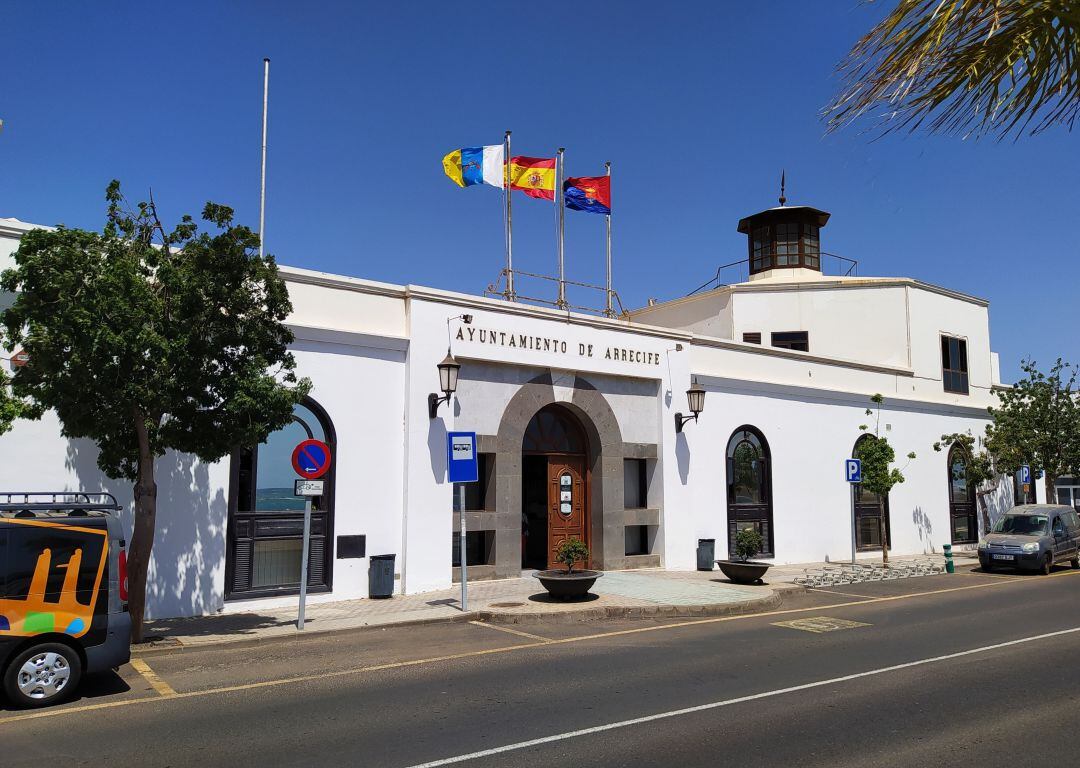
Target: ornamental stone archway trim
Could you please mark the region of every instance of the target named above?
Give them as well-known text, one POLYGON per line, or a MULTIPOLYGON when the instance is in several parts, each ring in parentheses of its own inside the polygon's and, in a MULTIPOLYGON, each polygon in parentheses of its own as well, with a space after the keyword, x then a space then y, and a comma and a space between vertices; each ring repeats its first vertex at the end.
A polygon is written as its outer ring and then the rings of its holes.
MULTIPOLYGON (((522 447, 526 427, 538 411, 547 406, 556 404, 573 412, 585 430, 589 442, 587 460, 591 473, 590 506, 590 528, 593 564, 600 569, 613 570, 624 568, 625 556, 623 462, 626 452, 618 422, 606 398, 590 382, 579 376, 574 377, 570 400, 557 399, 551 375, 546 372, 522 385, 506 406, 496 436, 479 436, 480 450, 496 454, 494 474, 496 523, 495 542, 495 578, 519 577, 521 573, 522 447)), ((655 455, 655 446, 649 446, 646 452, 655 455)), ((635 455, 641 452, 639 448, 631 451, 635 455)))

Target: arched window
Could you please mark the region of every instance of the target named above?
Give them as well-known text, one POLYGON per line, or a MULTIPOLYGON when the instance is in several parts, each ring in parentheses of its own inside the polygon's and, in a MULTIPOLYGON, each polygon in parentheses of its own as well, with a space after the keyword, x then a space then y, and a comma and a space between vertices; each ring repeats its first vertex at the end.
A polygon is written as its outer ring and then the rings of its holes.
POLYGON ((546 453, 586 454, 586 441, 576 421, 569 413, 559 406, 547 406, 539 411, 528 424, 524 437, 522 450, 526 453, 546 453))
MULTIPOLYGON (((886 542, 891 542, 891 530, 889 514, 889 499, 887 494, 882 500, 878 495, 865 490, 861 484, 855 484, 854 489, 855 496, 856 538, 857 549, 861 551, 881 550, 882 546, 881 513, 884 509, 885 535, 886 542)), ((863 434, 857 440, 852 451, 853 458, 860 458, 860 448, 870 441, 875 439, 873 435, 863 434)))
MULTIPOLYGON (((335 437, 332 425, 325 412, 316 402, 307 397, 302 403, 295 406, 291 421, 258 446, 237 450, 232 461, 226 567, 227 598, 287 594, 299 591, 302 552, 304 499, 294 495, 293 481, 298 477, 291 463, 292 451, 300 441, 314 438, 327 443, 335 453, 335 437)), ((308 587, 310 591, 328 591, 332 585, 330 556, 333 522, 334 464, 324 479, 325 495, 312 498, 311 544, 309 552, 308 587)))
POLYGON ((736 430, 729 440, 727 447, 728 542, 730 555, 734 556, 734 542, 738 531, 747 528, 753 528, 761 534, 764 541, 761 556, 774 557, 770 457, 767 443, 761 433, 752 426, 743 426, 736 430))
POLYGON ((954 445, 949 452, 947 460, 951 538, 953 544, 974 543, 978 538, 978 527, 976 514, 975 489, 969 481, 968 474, 969 455, 960 445, 954 445))

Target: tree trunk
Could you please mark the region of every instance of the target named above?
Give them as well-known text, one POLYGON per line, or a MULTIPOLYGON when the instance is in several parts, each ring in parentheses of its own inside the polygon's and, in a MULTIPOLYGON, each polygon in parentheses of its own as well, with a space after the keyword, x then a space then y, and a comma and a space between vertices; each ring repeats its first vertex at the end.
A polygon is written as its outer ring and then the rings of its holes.
POLYGON ((155 534, 157 490, 155 475, 154 457, 151 450, 144 417, 136 412, 134 420, 139 446, 138 476, 134 489, 135 507, 132 536, 128 552, 129 611, 132 622, 132 643, 140 643, 143 639, 143 621, 145 612, 147 572, 155 534))
POLYGON ((1044 479, 1046 495, 1046 503, 1051 504, 1056 503, 1056 489, 1055 485, 1056 481, 1056 477, 1054 477, 1048 472, 1044 471, 1044 479))
POLYGON ((887 565, 889 561, 887 531, 884 500, 879 494, 878 499, 880 534, 882 541, 882 550, 883 564, 887 565))

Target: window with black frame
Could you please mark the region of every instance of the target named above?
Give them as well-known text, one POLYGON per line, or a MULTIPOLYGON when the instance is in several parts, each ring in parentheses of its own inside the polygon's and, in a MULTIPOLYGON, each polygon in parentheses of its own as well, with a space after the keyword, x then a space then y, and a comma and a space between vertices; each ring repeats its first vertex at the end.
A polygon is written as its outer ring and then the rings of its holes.
POLYGON ((771 333, 771 346, 778 348, 807 352, 809 351, 808 335, 808 331, 792 331, 790 332, 775 332, 771 333))
POLYGON ((771 475, 768 446, 761 433, 751 426, 744 426, 735 431, 728 443, 726 455, 727 482, 728 540, 730 554, 734 556, 734 542, 738 531, 749 528, 757 531, 763 538, 762 556, 773 557, 773 517, 771 499, 771 475))
POLYGON ((969 394, 969 388, 966 339, 942 335, 941 340, 943 386, 945 391, 960 394, 969 394))
POLYGON ((752 238, 752 270, 756 272, 760 270, 767 269, 771 266, 771 248, 770 229, 767 225, 754 228, 752 238))
MULTIPOLYGON (((299 592, 305 498, 294 496, 293 482, 297 477, 291 461, 292 451, 301 441, 312 438, 325 442, 334 450, 333 430, 326 415, 314 401, 308 399, 294 407, 292 420, 257 447, 238 449, 233 458, 226 559, 227 598, 287 594, 299 592)), ((308 588, 312 591, 328 590, 331 582, 330 544, 332 532, 333 467, 324 480, 325 494, 312 498, 311 543, 309 554, 308 588)))

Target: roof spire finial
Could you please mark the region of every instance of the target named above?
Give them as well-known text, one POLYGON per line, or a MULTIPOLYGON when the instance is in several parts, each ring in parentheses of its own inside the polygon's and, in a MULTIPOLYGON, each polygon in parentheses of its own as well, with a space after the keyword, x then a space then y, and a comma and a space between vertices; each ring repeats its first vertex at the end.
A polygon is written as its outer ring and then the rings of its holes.
POLYGON ((780 195, 779 200, 780 206, 784 206, 786 202, 785 191, 786 175, 786 171, 782 169, 781 185, 780 190, 780 195))

